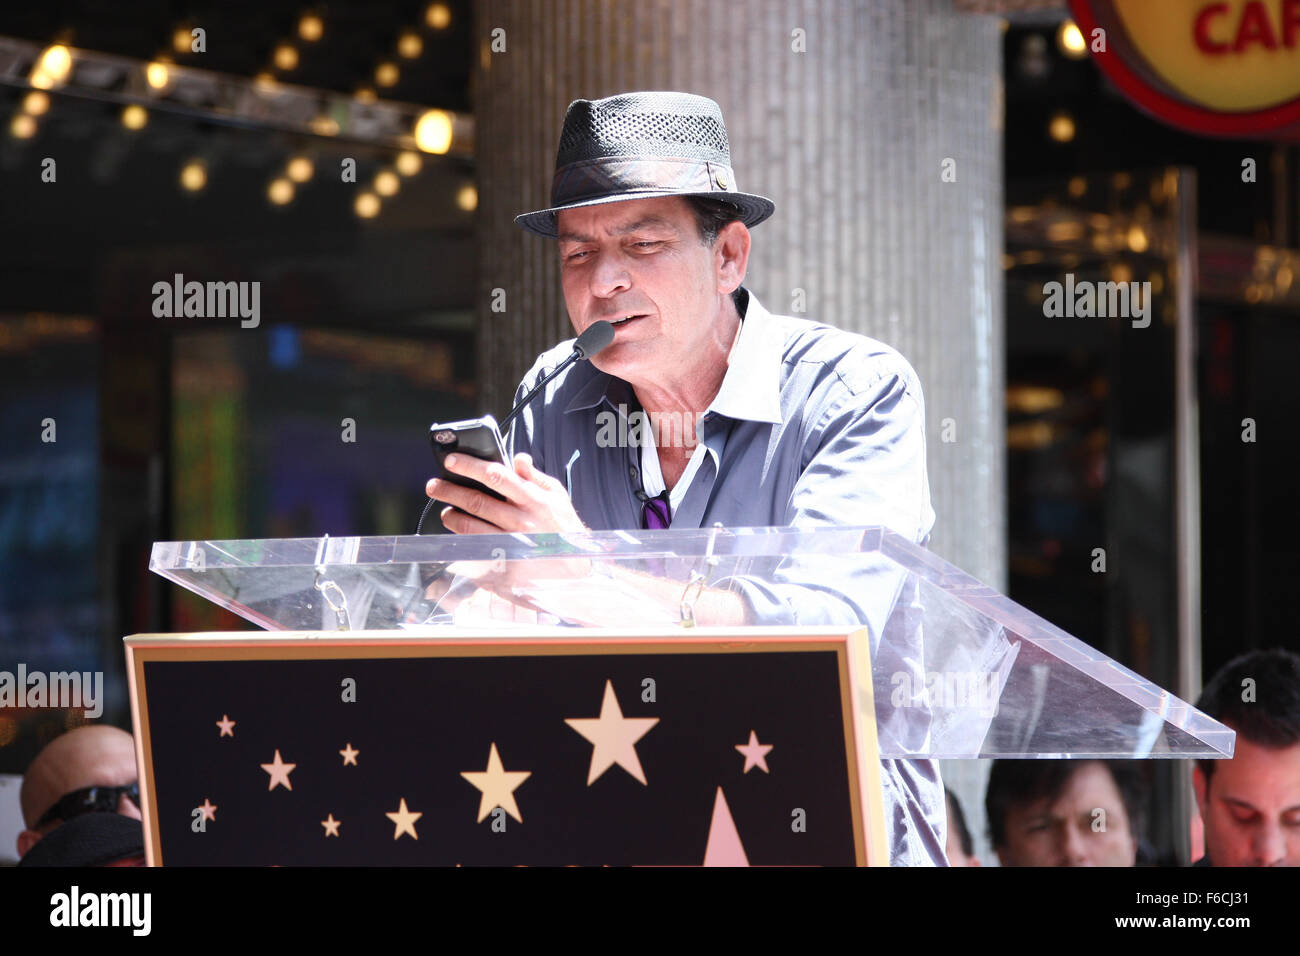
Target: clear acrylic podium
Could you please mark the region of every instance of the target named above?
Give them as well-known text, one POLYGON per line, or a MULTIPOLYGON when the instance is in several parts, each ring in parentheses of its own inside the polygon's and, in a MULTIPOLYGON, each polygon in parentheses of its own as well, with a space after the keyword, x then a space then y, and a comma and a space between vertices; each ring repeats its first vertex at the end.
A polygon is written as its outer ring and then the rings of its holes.
POLYGON ((128 637, 128 669, 146 789, 147 840, 152 862, 560 863, 631 862, 882 862, 878 767, 881 758, 1223 758, 1233 754, 1234 732, 934 555, 885 528, 752 528, 522 535, 365 537, 156 543, 150 569, 271 632, 128 637), (279 833, 310 817, 311 847, 272 858, 222 856, 205 828, 235 830, 243 796, 220 800, 209 793, 236 778, 259 792, 246 832, 279 833), (823 773, 840 802, 817 811, 819 824, 834 816, 845 853, 783 836, 816 796, 798 787, 823 773), (407 768, 424 759, 408 738, 432 732, 454 768, 417 801, 407 768), (654 831, 656 816, 697 822, 679 846, 669 821, 646 845, 616 837, 632 818, 654 831), (476 834, 440 831, 411 817, 462 804, 476 834), (356 809, 350 822, 322 803, 290 812, 289 804, 314 790, 356 809), (364 830, 376 842, 348 857, 328 837, 364 830), (579 825, 602 828, 596 846, 565 859, 563 847, 583 846, 579 825), (370 773, 392 775, 372 797, 355 781, 370 773), (580 763, 588 779, 565 781, 555 768, 580 763), (259 745, 259 770, 229 754, 259 745), (209 719, 236 725, 197 729, 209 719))

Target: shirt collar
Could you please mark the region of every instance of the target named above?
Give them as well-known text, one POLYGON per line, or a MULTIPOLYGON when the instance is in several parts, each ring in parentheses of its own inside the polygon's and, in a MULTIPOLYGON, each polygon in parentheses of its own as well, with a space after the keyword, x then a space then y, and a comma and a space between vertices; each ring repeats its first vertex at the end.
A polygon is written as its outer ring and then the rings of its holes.
MULTIPOLYGON (((782 420, 780 401, 780 376, 783 359, 784 337, 772 317, 751 292, 744 290, 747 302, 737 340, 730 354, 728 368, 718 393, 708 409, 729 418, 780 424, 782 420)), ((606 373, 599 372, 580 387, 565 409, 566 413, 597 406, 607 397, 616 408, 620 400, 628 403, 632 391, 627 383, 606 373)))

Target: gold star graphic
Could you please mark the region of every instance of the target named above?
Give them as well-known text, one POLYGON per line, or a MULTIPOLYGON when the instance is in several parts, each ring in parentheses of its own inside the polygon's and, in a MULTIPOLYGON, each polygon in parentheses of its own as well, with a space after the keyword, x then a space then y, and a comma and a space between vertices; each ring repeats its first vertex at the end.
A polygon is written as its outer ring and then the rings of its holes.
POLYGON ((223 714, 222 720, 215 723, 220 729, 219 737, 229 736, 233 737, 233 728, 236 722, 229 719, 227 714, 223 714))
POLYGON ((218 808, 216 805, 212 805, 206 796, 204 804, 198 808, 202 813, 203 819, 215 822, 215 813, 218 808))
POLYGON ((357 766, 357 757, 361 751, 352 749, 350 742, 345 744, 345 749, 338 751, 343 757, 343 766, 349 765, 357 766))
POLYGON ((321 821, 321 825, 325 828, 325 837, 339 837, 339 828, 341 821, 335 820, 331 812, 326 821, 321 821))
POLYGON ((479 772, 462 772, 461 776, 481 791, 480 805, 476 822, 481 822, 495 807, 500 806, 511 816, 522 824, 522 818, 512 792, 530 776, 532 772, 505 772, 494 741, 490 746, 487 770, 479 772))
POLYGON ((415 829, 415 822, 423 816, 423 812, 413 812, 408 810, 405 800, 401 797, 398 811, 386 813, 387 817, 395 823, 394 841, 405 833, 418 840, 418 835, 415 829))
POLYGON ((589 786, 616 762, 641 783, 647 783, 634 745, 658 722, 660 718, 624 718, 612 687, 612 682, 607 680, 599 718, 565 719, 566 723, 594 745, 593 753, 587 782, 589 786))
POLYGON ((283 763, 280 753, 277 748, 272 763, 260 765, 262 769, 270 774, 270 779, 268 790, 272 790, 281 783, 287 790, 293 790, 288 776, 297 765, 283 763))

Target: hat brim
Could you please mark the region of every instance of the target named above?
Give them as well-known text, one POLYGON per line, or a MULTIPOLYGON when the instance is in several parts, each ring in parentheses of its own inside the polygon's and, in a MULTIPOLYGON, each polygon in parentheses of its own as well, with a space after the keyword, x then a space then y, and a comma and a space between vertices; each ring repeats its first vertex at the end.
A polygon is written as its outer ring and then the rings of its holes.
POLYGON ((514 218, 515 222, 525 230, 547 238, 557 238, 556 214, 561 210, 578 208, 632 200, 676 196, 685 198, 693 196, 724 201, 736 205, 741 213, 740 220, 746 227, 755 226, 770 217, 775 211, 775 204, 767 198, 747 193, 713 191, 698 193, 685 193, 657 190, 638 190, 625 192, 522 214, 514 218))

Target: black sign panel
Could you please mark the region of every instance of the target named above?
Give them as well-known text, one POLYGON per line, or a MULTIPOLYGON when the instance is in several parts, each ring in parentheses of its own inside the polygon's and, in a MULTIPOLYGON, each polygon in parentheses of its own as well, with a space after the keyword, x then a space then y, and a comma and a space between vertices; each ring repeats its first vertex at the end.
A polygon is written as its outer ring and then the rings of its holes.
POLYGON ((844 732, 850 705, 844 644, 782 642, 777 649, 673 648, 673 643, 640 644, 611 654, 586 644, 443 648, 436 645, 334 648, 335 659, 308 659, 320 645, 303 640, 294 646, 206 649, 133 647, 144 708, 148 795, 155 861, 168 865, 702 865, 852 865, 863 856, 853 743, 844 732))

